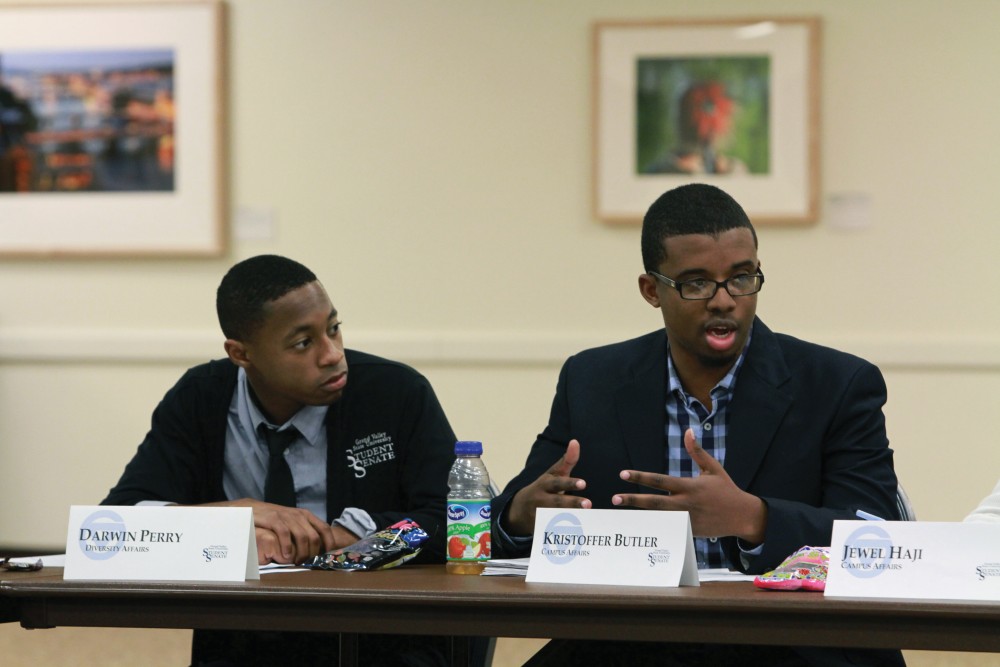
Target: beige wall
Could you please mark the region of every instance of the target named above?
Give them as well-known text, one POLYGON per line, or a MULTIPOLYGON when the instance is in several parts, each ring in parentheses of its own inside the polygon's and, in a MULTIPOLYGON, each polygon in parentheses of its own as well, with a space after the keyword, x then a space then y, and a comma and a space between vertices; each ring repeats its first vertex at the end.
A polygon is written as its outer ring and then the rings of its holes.
MULTIPOLYGON (((0 262, 0 544, 61 546, 69 504, 99 502, 144 434, 151 409, 185 367, 223 352, 213 313, 213 288, 232 261, 266 251, 299 258, 321 276, 343 315, 348 344, 410 362, 431 377, 460 437, 484 439, 488 466, 500 484, 516 473, 535 434, 543 427, 561 359, 581 347, 630 337, 659 326, 659 317, 637 295, 638 228, 601 225, 590 213, 590 25, 600 18, 746 15, 747 3, 737 0, 690 3, 677 0, 449 2, 435 1, 232 0, 229 4, 229 180, 234 214, 274 214, 276 222, 272 240, 234 240, 228 256, 217 260, 8 260, 0 262)), ((760 227, 760 254, 769 275, 759 312, 772 327, 866 356, 883 367, 889 386, 888 426, 899 469, 922 519, 959 520, 1000 477, 999 349, 995 254, 1000 242, 994 203, 998 162, 1000 89, 995 85, 1000 4, 991 0, 757 1, 754 14, 822 16, 822 196, 861 192, 873 202, 870 228, 836 230, 825 213, 813 227, 760 227)))

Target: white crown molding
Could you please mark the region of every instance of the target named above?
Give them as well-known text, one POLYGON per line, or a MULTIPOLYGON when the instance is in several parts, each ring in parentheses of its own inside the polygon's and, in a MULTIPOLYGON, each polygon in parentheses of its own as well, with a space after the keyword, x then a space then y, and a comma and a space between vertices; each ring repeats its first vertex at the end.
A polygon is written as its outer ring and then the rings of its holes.
MULTIPOLYGON (((350 331, 348 346, 414 364, 443 365, 559 365, 571 354, 586 348, 628 338, 628 334, 605 332, 582 335, 548 331, 485 332, 467 331, 411 331, 404 334, 385 330, 350 331)), ((207 330, 86 329, 68 330, 11 329, 0 330, 0 363, 90 363, 105 364, 128 363, 196 363, 223 355, 221 334, 207 330)), ((875 334, 817 335, 799 337, 865 357, 884 370, 918 370, 925 369, 1000 372, 1000 338, 960 335, 931 335, 911 336, 875 334)))

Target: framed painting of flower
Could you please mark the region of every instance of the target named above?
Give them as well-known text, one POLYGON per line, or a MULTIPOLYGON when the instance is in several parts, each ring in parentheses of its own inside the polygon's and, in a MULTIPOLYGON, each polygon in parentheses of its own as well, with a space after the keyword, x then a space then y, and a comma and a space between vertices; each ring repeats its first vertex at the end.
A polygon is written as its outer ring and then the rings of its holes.
POLYGON ((594 176, 593 205, 596 218, 609 222, 635 222, 641 220, 647 206, 666 189, 688 182, 709 182, 725 189, 744 205, 755 223, 808 223, 817 219, 819 195, 819 89, 818 78, 819 20, 814 18, 755 18, 669 21, 604 21, 594 25, 594 176))

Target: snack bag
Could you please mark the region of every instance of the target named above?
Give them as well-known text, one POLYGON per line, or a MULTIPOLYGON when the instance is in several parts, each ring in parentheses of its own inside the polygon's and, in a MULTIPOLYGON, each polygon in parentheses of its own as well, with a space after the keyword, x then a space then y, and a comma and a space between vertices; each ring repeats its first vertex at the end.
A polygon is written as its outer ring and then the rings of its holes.
POLYGON ((410 519, 404 519, 351 545, 330 551, 316 557, 310 562, 303 563, 303 566, 315 569, 354 571, 386 569, 398 566, 413 558, 420 552, 422 543, 428 539, 428 534, 415 522, 410 519))
POLYGON ((785 559, 776 569, 756 577, 754 583, 757 588, 779 590, 796 590, 821 591, 825 590, 829 559, 829 547, 813 547, 807 546, 801 548, 785 559))

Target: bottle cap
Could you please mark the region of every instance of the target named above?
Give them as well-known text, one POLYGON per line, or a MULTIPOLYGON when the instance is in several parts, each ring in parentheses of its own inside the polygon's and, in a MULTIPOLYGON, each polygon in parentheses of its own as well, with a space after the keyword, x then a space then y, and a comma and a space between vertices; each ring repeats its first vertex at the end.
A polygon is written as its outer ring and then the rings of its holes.
POLYGON ((480 456, 483 450, 481 441, 458 441, 455 445, 455 452, 456 456, 480 456))

